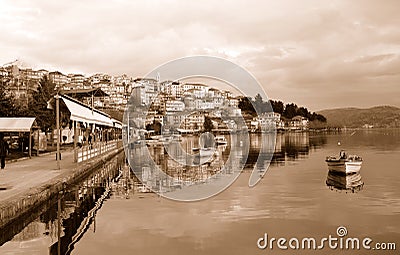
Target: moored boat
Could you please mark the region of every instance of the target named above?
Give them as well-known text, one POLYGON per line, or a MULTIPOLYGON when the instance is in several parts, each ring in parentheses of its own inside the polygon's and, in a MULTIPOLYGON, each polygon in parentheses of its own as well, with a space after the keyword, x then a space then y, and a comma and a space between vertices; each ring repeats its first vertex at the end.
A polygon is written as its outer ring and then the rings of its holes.
POLYGON ((329 171, 347 174, 350 174, 359 172, 361 168, 363 160, 360 156, 354 155, 347 156, 346 152, 345 151, 341 151, 339 157, 333 156, 328 156, 326 159, 329 171))
POLYGON ((225 145, 227 144, 227 140, 226 140, 225 136, 216 136, 215 139, 215 141, 217 145, 225 145))
POLYGON ((198 153, 200 157, 209 157, 213 156, 216 151, 215 149, 211 148, 192 148, 192 151, 198 153))
POLYGON ((213 148, 202 148, 202 150, 201 148, 199 152, 200 156, 201 157, 210 157, 214 155, 215 151, 213 148))

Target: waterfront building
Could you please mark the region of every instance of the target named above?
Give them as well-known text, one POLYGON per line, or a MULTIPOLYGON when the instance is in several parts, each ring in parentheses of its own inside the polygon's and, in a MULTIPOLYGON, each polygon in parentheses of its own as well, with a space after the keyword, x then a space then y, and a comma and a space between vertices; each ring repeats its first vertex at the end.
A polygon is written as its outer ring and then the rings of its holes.
POLYGON ((290 130, 306 130, 308 128, 309 120, 307 118, 300 116, 295 116, 290 120, 289 125, 288 124, 290 130))
POLYGON ((267 113, 263 113, 256 117, 257 122, 258 120, 259 126, 259 130, 262 131, 267 131, 276 128, 281 125, 281 116, 279 113, 273 112, 265 112, 267 113))
POLYGON ((203 113, 198 111, 186 115, 181 124, 180 128, 182 128, 186 130, 197 130, 202 128, 204 123, 205 117, 203 113))

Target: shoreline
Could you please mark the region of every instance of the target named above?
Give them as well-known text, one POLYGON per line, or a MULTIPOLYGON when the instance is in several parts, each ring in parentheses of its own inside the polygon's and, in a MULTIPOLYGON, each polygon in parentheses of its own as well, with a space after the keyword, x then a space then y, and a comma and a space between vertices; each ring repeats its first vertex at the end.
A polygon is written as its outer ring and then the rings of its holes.
POLYGON ((83 163, 58 175, 42 184, 42 185, 31 188, 19 194, 14 195, 1 202, 0 211, 0 229, 4 229, 18 219, 29 214, 33 210, 41 206, 45 203, 57 197, 59 193, 83 179, 92 173, 108 161, 122 153, 125 150, 121 147, 104 155, 94 158, 92 161, 83 163))

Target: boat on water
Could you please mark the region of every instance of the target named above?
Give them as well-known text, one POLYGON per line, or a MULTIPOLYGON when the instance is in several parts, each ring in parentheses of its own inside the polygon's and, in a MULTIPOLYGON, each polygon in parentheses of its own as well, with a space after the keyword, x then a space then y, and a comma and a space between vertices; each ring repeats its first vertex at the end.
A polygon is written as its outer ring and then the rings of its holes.
POLYGON ((226 140, 225 136, 216 136, 215 139, 215 141, 217 145, 225 145, 227 144, 227 140, 226 140))
POLYGON ((163 144, 167 144, 173 141, 179 141, 179 137, 177 135, 176 137, 169 135, 155 135, 150 137, 151 139, 146 141, 152 144, 157 144, 161 145, 163 144))
POLYGON ((341 173, 348 174, 358 173, 360 171, 362 164, 363 161, 361 157, 356 155, 347 155, 345 151, 343 150, 341 151, 340 152, 339 157, 335 156, 328 156, 326 159, 329 171, 341 173))
POLYGON ((213 156, 216 151, 214 148, 193 148, 192 151, 198 153, 200 157, 209 157, 213 156))
POLYGON ((202 148, 202 150, 201 148, 199 152, 200 156, 201 157, 210 157, 214 155, 215 151, 213 148, 202 148))

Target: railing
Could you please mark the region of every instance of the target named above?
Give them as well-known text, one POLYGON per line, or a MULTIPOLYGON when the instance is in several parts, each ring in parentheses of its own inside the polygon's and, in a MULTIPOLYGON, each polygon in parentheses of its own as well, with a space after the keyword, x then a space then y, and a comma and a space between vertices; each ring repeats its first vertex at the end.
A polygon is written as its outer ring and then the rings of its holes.
POLYGON ((101 142, 95 142, 91 144, 85 145, 81 147, 76 148, 76 153, 75 151, 76 158, 76 162, 80 163, 81 162, 85 161, 92 158, 103 154, 110 151, 115 150, 121 147, 122 147, 122 141, 120 140, 111 140, 113 141, 101 142))

